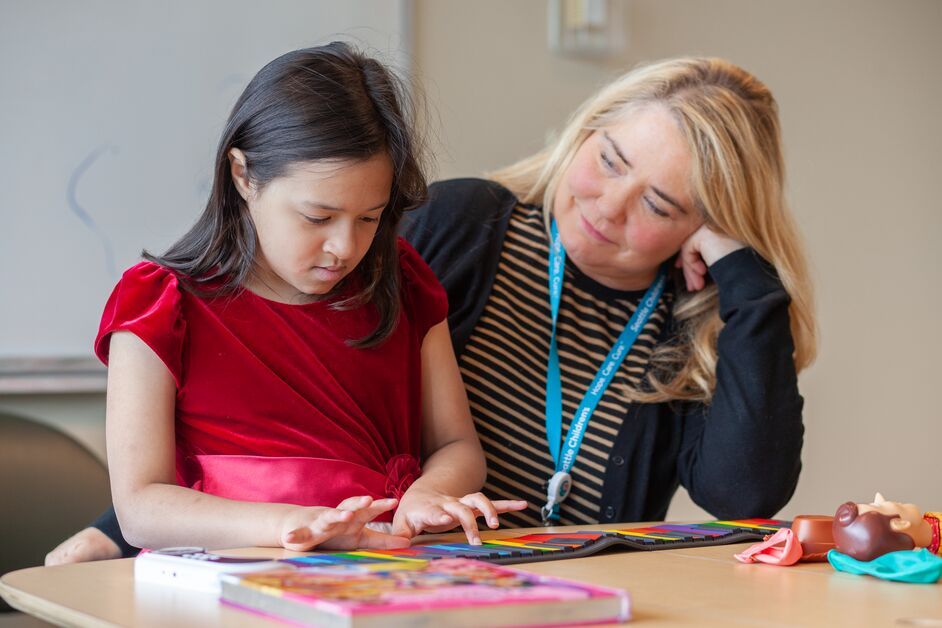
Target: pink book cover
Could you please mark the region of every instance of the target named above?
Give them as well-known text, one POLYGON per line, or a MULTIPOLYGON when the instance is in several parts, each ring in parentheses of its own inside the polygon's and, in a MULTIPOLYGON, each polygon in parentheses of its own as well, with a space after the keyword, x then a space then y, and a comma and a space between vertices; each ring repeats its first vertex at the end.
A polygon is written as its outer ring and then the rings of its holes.
POLYGON ((558 578, 538 575, 511 568, 468 559, 443 559, 431 561, 417 560, 354 565, 333 565, 274 570, 243 575, 222 576, 222 599, 230 604, 302 625, 349 627, 434 625, 465 626, 553 626, 624 621, 630 618, 630 599, 624 590, 600 587, 558 578))

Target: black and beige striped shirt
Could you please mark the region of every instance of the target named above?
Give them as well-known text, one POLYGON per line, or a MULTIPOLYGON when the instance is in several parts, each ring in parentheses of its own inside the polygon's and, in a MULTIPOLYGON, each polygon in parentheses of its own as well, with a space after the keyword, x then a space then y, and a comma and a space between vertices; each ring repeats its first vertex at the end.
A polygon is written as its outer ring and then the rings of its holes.
MULTIPOLYGON (((548 289, 548 240, 540 207, 518 205, 511 215, 491 293, 459 360, 477 430, 487 457, 488 479, 484 491, 491 499, 526 499, 531 505, 526 511, 501 516, 505 526, 541 526, 539 509, 545 502, 545 483, 555 470, 548 447, 545 422, 545 385, 551 323, 548 289)), ((585 276, 567 260, 557 328, 563 409, 562 439, 566 437, 571 419, 600 366, 645 293, 614 291, 585 276)), ((637 387, 646 369, 649 355, 670 310, 672 296, 669 287, 604 395, 590 421, 572 471, 573 487, 560 512, 560 524, 598 523, 604 472, 618 431, 624 419, 632 390, 637 387)))

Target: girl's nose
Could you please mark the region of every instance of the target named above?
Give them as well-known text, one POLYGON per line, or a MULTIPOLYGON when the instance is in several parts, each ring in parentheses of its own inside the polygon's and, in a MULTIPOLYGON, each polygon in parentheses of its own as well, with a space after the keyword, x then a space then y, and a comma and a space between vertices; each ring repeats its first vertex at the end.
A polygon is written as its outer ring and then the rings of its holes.
POLYGON ((324 243, 324 250, 337 258, 341 263, 351 258, 356 247, 355 236, 354 229, 343 225, 339 225, 333 230, 324 243))

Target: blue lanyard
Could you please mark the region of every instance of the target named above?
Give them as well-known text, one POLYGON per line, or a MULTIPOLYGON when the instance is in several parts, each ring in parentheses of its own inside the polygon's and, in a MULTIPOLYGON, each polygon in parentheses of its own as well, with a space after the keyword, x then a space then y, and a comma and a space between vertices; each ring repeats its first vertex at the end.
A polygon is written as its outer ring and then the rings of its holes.
MULTIPOLYGON (((584 436, 587 425, 598 404, 637 338, 655 310, 663 292, 667 276, 665 268, 660 269, 654 282, 649 288, 600 367, 579 406, 568 431, 562 453, 560 440, 562 420, 561 377, 556 337, 557 323, 564 276, 565 254, 554 219, 551 225, 551 239, 549 255, 549 287, 552 322, 547 373, 546 398, 546 426, 550 452, 553 458, 557 474, 568 474, 573 466, 584 436)), ((554 503, 553 514, 557 519, 559 503, 554 503)))

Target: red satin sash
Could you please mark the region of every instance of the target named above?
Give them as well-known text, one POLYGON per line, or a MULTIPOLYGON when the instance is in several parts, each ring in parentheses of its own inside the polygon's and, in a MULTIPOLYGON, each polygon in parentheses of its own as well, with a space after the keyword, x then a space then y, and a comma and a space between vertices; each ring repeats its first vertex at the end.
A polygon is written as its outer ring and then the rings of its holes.
MULTIPOLYGON (((338 460, 306 457, 277 457, 234 455, 199 455, 187 457, 183 474, 185 484, 191 488, 222 497, 244 501, 293 504, 305 506, 325 506, 334 507, 348 497, 366 495, 379 499, 387 497, 399 498, 422 473, 416 458, 407 454, 400 454, 387 461, 385 474, 358 464, 338 460)), ((377 517, 376 521, 392 521, 392 512, 377 517)))

